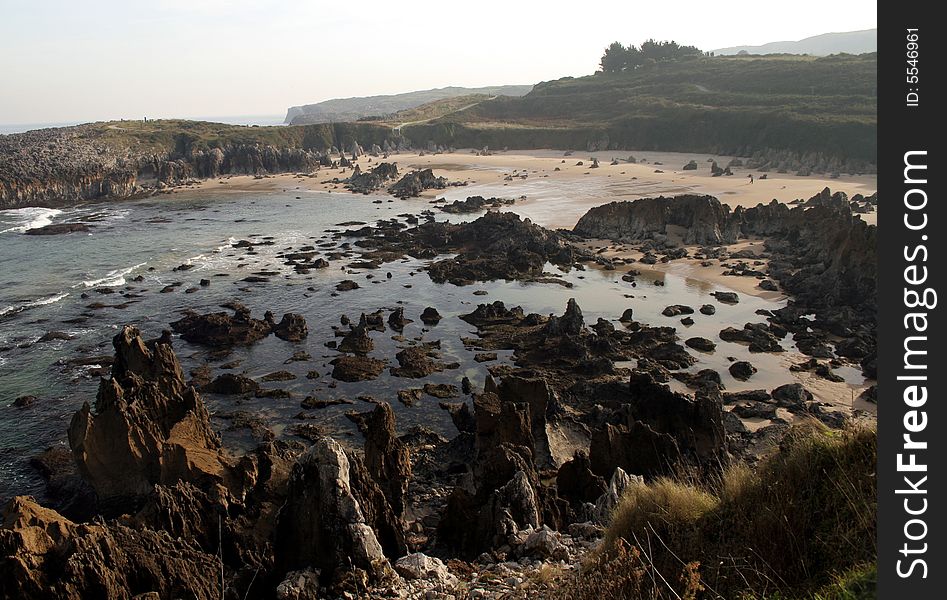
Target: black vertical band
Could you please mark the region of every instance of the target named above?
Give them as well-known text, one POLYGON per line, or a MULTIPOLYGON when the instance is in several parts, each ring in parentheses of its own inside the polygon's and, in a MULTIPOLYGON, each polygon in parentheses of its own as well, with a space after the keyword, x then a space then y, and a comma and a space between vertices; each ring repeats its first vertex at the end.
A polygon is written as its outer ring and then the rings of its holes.
POLYGON ((878 491, 878 597, 883 598, 943 598, 942 580, 947 563, 947 537, 942 526, 943 496, 947 475, 944 464, 947 459, 947 412, 941 407, 947 383, 943 310, 939 307, 947 267, 947 215, 942 207, 939 163, 944 160, 935 136, 942 133, 943 100, 938 92, 944 65, 940 58, 945 35, 932 3, 886 1, 879 4, 879 120, 879 222, 878 491))

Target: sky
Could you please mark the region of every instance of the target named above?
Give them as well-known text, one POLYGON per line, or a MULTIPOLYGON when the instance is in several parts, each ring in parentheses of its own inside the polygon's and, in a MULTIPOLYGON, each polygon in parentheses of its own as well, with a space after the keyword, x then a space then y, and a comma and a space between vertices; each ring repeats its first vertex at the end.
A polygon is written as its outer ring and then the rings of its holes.
POLYGON ((645 2, 516 1, 336 0, 332 2, 293 0, 0 0, 0 123, 47 123, 97 120, 240 115, 283 115, 288 107, 332 98, 396 93, 439 87, 526 84, 595 72, 604 47, 615 40, 636 45, 649 38, 673 40, 705 49, 799 39, 828 32, 867 29, 877 27, 875 0, 799 0, 774 10, 756 0, 645 2))

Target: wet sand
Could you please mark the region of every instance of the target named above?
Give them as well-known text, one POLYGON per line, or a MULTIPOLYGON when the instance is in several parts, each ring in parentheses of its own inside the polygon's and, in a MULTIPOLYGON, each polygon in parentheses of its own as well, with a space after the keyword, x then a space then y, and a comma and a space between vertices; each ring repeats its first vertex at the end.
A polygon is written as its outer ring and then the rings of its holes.
MULTIPOLYGON (((518 199, 514 211, 544 226, 552 228, 571 228, 588 209, 613 201, 689 193, 713 195, 729 206, 751 206, 776 200, 787 203, 797 199, 808 199, 826 187, 852 195, 857 193, 869 195, 877 191, 877 177, 873 175, 843 176, 836 179, 820 176, 800 177, 790 174, 767 173, 767 179, 761 180, 757 171, 734 167, 732 176, 711 177, 709 157, 722 167, 727 165, 732 157, 685 153, 632 151, 578 152, 566 157, 562 151, 514 151, 479 157, 469 150, 459 150, 453 153, 419 156, 415 154, 392 154, 386 159, 363 156, 358 162, 364 171, 385 160, 397 163, 401 172, 427 167, 452 181, 467 181, 469 186, 424 192, 423 197, 444 197, 451 201, 473 195, 510 197, 518 199), (682 166, 694 159, 698 165, 697 171, 683 171, 682 166), (592 157, 599 159, 599 168, 590 168, 592 157), (632 155, 640 162, 635 165, 624 161, 632 155), (610 165, 612 159, 618 159, 620 164, 610 165), (753 173, 754 183, 746 176, 753 173)), ((349 194, 341 184, 331 183, 331 179, 348 177, 352 170, 323 168, 309 175, 235 176, 204 182, 196 189, 218 193, 229 189, 235 192, 275 190, 304 192, 308 190, 349 194)), ((869 223, 876 223, 876 213, 861 216, 869 223)))

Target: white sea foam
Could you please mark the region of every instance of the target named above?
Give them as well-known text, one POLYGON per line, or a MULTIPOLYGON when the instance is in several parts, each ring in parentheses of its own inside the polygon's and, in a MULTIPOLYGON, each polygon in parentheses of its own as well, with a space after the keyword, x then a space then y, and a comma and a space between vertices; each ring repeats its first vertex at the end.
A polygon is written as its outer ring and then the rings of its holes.
POLYGON ((118 269, 110 271, 103 277, 84 281, 76 286, 81 285, 87 288, 98 287, 114 287, 126 284, 125 276, 146 265, 148 263, 141 263, 124 269, 118 269))
POLYGON ((21 312, 28 309, 55 303, 69 296, 69 292, 63 292, 54 295, 10 305, 0 309, 0 317, 21 312))
POLYGON ((4 221, 12 222, 14 226, 0 230, 0 234, 5 233, 24 232, 28 230, 45 226, 51 224, 54 217, 63 213, 60 209, 28 207, 30 208, 13 209, 0 211, 0 217, 4 221))

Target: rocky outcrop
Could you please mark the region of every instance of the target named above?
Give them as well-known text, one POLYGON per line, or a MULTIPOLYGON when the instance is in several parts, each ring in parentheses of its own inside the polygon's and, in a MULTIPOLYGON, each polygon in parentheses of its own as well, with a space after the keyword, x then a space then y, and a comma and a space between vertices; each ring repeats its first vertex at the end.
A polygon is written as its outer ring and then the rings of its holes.
POLYGON ((319 570, 323 582, 332 583, 342 578, 346 571, 358 569, 374 580, 385 576, 392 570, 378 538, 367 520, 351 475, 352 467, 350 458, 339 444, 331 438, 321 438, 303 454, 293 468, 289 483, 287 499, 279 513, 274 542, 274 547, 278 568, 283 572, 313 567, 319 570))
MULTIPOLYGON (((286 341, 297 342, 304 340, 308 335, 308 327, 304 317, 296 313, 286 313, 279 322, 272 324, 272 329, 275 336, 286 341)), ((273 318, 268 319, 271 323, 273 318)), ((266 313, 268 314, 272 317, 271 313, 266 313)))
POLYGON ((0 539, 0 593, 7 598, 130 598, 152 593, 154 598, 170 598, 185 595, 196 600, 214 600, 220 598, 220 567, 216 556, 199 551, 189 540, 171 536, 166 531, 133 528, 117 523, 76 524, 53 510, 40 507, 31 497, 14 497, 4 510, 0 539))
POLYGON ((229 306, 234 313, 219 312, 206 314, 201 314, 191 311, 186 311, 183 318, 171 323, 172 329, 181 335, 182 339, 192 343, 215 347, 224 347, 236 345, 249 345, 266 337, 272 332, 271 322, 252 318, 250 309, 242 305, 234 303, 229 306))
POLYGON ((180 365, 170 345, 159 341, 145 343, 136 327, 126 326, 113 340, 115 355, 110 379, 101 381, 94 412, 88 402, 74 415, 69 428, 69 441, 80 472, 95 490, 101 503, 108 505, 133 504, 149 493, 155 484, 172 484, 180 480, 198 482, 203 485, 232 485, 232 476, 219 451, 221 442, 210 426, 209 415, 197 391, 185 383, 180 365))
POLYGON ((225 312, 199 314, 193 311, 185 311, 184 317, 171 323, 172 329, 181 335, 182 339, 192 343, 213 347, 224 347, 253 344, 273 333, 278 337, 287 341, 296 342, 301 341, 308 336, 308 329, 304 316, 294 313, 286 313, 279 322, 275 322, 273 315, 268 310, 263 320, 252 318, 250 309, 238 303, 233 302, 224 306, 234 311, 232 315, 225 312))
POLYGON ((670 226, 686 228, 682 241, 686 244, 703 245, 717 245, 735 242, 740 231, 730 221, 730 209, 712 196, 682 195, 674 197, 647 198, 631 201, 614 202, 591 209, 579 220, 573 230, 576 234, 588 237, 621 240, 637 240, 652 239, 656 236, 667 236, 670 226))
POLYGON ((398 170, 396 164, 384 162, 378 165, 369 171, 365 172, 358 171, 353 173, 346 182, 345 187, 354 193, 369 194, 382 188, 387 182, 398 178, 398 170))
POLYGON ((14 208, 28 206, 58 206, 93 200, 142 196, 193 180, 219 177, 226 174, 246 174, 257 175, 288 172, 308 172, 317 168, 324 151, 331 143, 331 137, 326 141, 318 140, 318 134, 309 138, 317 147, 304 148, 291 139, 277 146, 261 138, 257 141, 236 141, 238 137, 253 139, 244 128, 221 126, 207 134, 218 137, 216 147, 206 147, 190 130, 175 123, 158 121, 152 127, 160 137, 163 132, 169 141, 163 144, 154 136, 142 145, 136 127, 127 132, 117 123, 110 130, 101 124, 90 124, 73 127, 44 129, 0 137, 0 208, 14 208))
POLYGON ((444 251, 458 251, 457 257, 436 262, 429 267, 428 271, 433 281, 440 283, 447 281, 460 285, 478 281, 501 279, 510 280, 541 276, 546 262, 570 267, 582 257, 582 252, 575 248, 558 234, 538 226, 512 213, 489 212, 472 223, 444 227, 445 242, 444 251))
POLYGON ((452 203, 441 206, 440 210, 446 213, 453 214, 464 214, 478 212, 490 208, 499 208, 503 206, 512 205, 516 202, 513 199, 499 198, 494 197, 487 199, 481 196, 473 196, 462 200, 456 200, 452 203))
POLYGON ((381 403, 373 410, 367 413, 350 413, 348 417, 354 421, 365 438, 365 464, 369 473, 381 488, 394 513, 400 518, 405 511, 408 486, 411 479, 411 464, 409 450, 396 435, 394 412, 389 404, 381 403))
POLYGON ((388 192, 393 195, 402 199, 419 196, 424 191, 430 189, 443 189, 447 187, 448 183, 446 178, 442 177, 438 177, 434 175, 432 169, 425 169, 423 170, 416 170, 406 174, 396 183, 389 187, 388 192))

